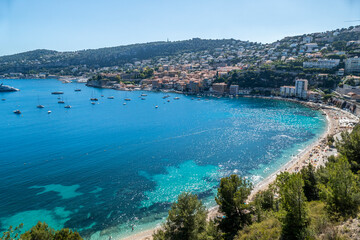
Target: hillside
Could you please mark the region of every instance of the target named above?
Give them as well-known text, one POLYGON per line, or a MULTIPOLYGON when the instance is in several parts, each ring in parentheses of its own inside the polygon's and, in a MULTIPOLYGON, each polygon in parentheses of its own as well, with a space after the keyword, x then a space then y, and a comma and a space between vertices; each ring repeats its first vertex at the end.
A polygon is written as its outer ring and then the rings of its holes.
POLYGON ((212 51, 225 45, 231 44, 244 45, 249 43, 232 39, 214 40, 207 40, 195 38, 190 40, 170 42, 155 42, 114 47, 89 50, 85 50, 70 52, 61 52, 46 50, 36 50, 18 54, 0 57, 0 73, 20 72, 27 73, 32 70, 38 71, 42 69, 48 71, 70 67, 85 65, 90 68, 109 67, 122 65, 128 62, 132 62, 138 60, 152 59, 158 57, 166 57, 189 52, 212 51))

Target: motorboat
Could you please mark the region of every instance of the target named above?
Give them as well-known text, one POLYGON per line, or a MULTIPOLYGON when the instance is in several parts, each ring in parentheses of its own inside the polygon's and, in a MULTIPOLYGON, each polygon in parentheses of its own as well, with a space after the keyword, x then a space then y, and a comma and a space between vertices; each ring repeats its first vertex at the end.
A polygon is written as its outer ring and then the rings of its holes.
POLYGON ((44 105, 37 105, 37 108, 44 108, 44 105))
POLYGON ((0 92, 8 92, 19 91, 19 89, 9 86, 5 85, 4 86, 2 82, 0 85, 0 92))
POLYGON ((64 94, 64 92, 60 91, 54 91, 56 92, 52 92, 51 94, 56 95, 64 94))
POLYGON ((21 111, 20 110, 16 110, 12 112, 16 114, 21 114, 21 111))

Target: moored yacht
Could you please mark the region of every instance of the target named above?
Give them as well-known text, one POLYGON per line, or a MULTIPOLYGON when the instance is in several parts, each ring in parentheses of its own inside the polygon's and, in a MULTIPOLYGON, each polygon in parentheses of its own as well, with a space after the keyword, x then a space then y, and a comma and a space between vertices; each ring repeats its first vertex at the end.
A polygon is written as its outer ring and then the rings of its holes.
POLYGON ((8 92, 19 91, 19 89, 9 86, 5 85, 4 86, 2 82, 0 85, 0 92, 8 92))
POLYGON ((51 94, 56 95, 64 94, 64 92, 58 91, 54 91, 56 92, 52 92, 51 94))

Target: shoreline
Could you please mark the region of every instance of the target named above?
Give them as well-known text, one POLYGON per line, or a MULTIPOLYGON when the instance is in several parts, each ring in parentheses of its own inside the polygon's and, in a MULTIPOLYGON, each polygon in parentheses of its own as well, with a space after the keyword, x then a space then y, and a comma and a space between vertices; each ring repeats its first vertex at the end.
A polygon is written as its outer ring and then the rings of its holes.
MULTIPOLYGON (((255 185, 248 199, 252 200, 256 193, 267 189, 269 185, 273 183, 279 173, 286 171, 291 173, 300 171, 302 167, 310 163, 317 168, 317 167, 325 164, 329 155, 336 155, 337 151, 328 147, 327 142, 327 136, 335 135, 353 128, 342 128, 339 124, 339 120, 343 118, 353 119, 354 120, 359 121, 358 117, 350 113, 338 108, 310 102, 299 101, 294 99, 287 99, 275 97, 257 97, 255 98, 272 99, 294 102, 319 111, 324 115, 326 115, 326 127, 324 131, 320 136, 304 149, 296 155, 291 157, 291 159, 274 172, 255 185)), ((152 240, 152 234, 161 227, 157 225, 157 227, 137 233, 121 239, 126 240, 152 240)), ((208 220, 222 215, 218 211, 218 205, 208 209, 208 220)))

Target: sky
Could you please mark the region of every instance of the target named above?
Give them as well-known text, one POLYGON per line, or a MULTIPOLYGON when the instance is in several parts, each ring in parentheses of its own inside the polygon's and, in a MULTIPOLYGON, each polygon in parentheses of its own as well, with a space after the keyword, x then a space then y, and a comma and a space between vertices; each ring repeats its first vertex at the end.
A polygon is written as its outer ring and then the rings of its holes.
POLYGON ((319 32, 356 25, 360 25, 360 0, 176 0, 29 0, 0 0, 0 56, 38 49, 47 49, 61 51, 71 51, 157 41, 172 41, 190 39, 196 37, 207 39, 216 39, 231 38, 265 43, 275 41, 287 36, 300 35, 306 33, 319 32))

